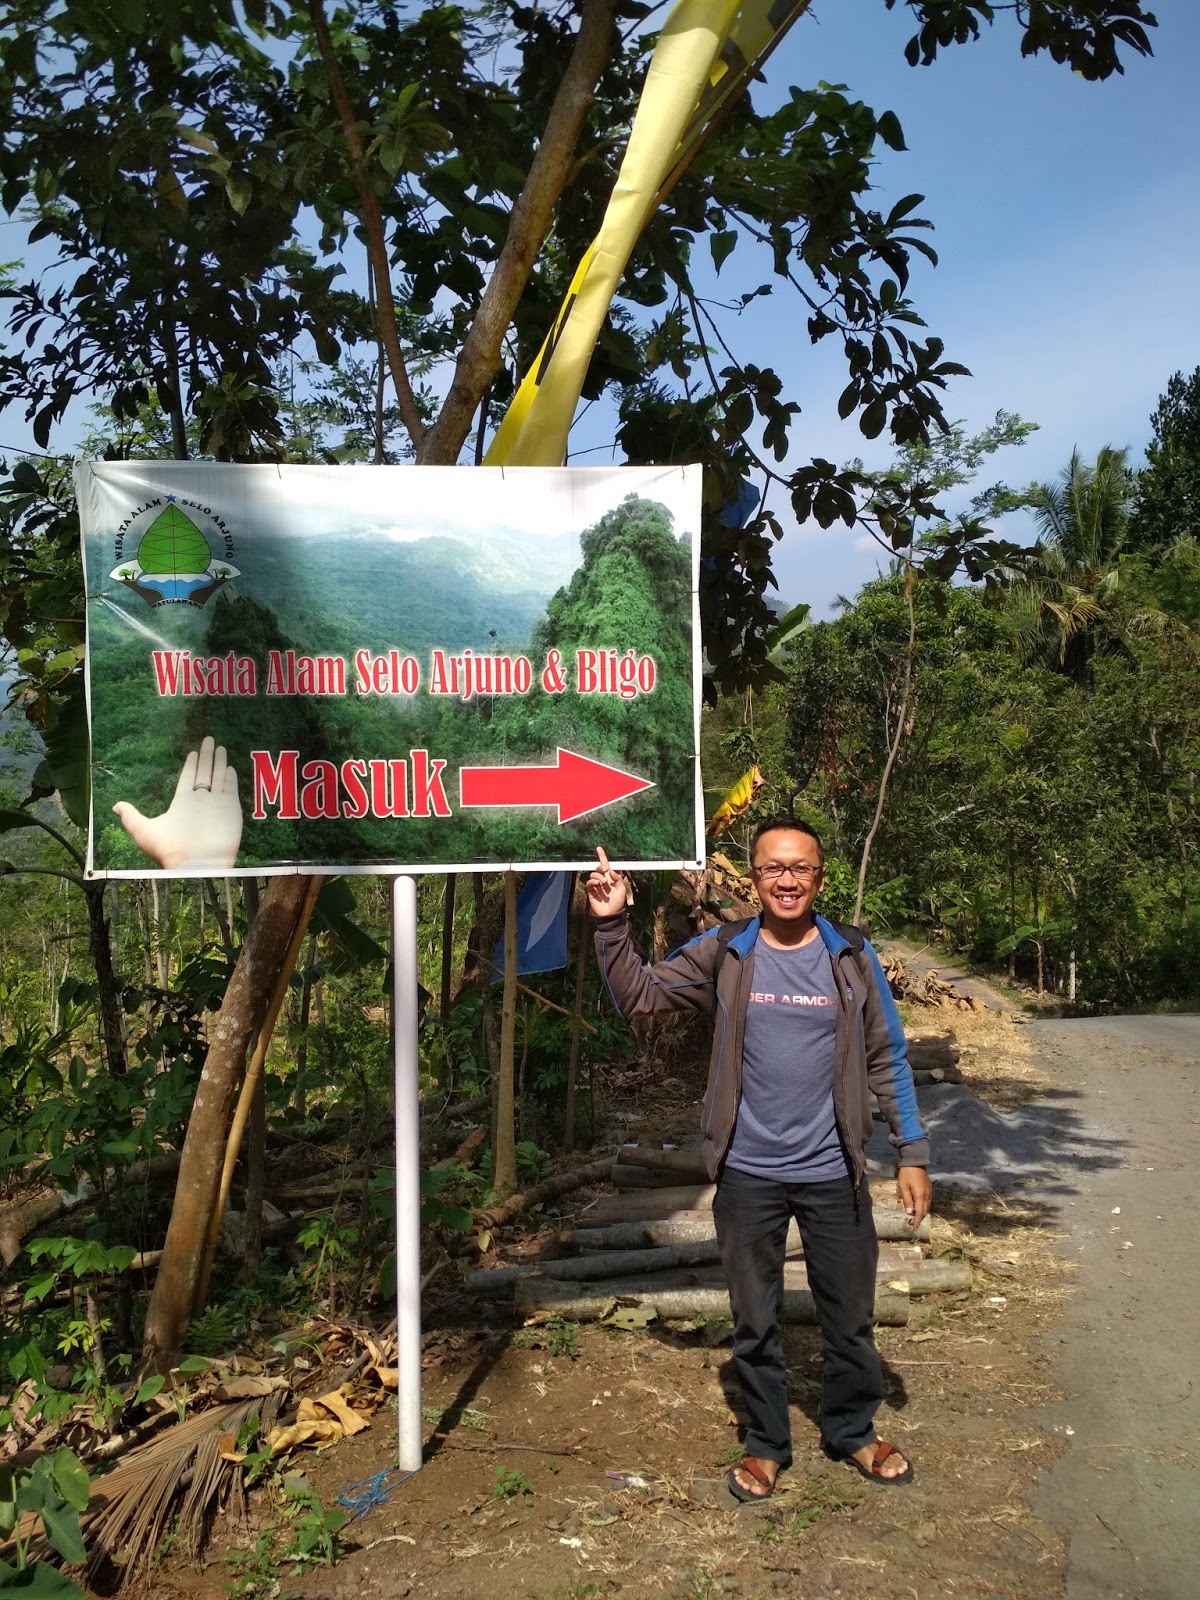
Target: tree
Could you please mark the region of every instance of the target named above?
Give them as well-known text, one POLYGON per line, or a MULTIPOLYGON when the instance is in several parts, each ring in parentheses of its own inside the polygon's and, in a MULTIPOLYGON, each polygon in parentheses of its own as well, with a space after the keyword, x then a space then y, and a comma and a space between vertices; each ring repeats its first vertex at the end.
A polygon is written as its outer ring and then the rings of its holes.
POLYGON ((1148 554, 1163 553, 1179 539, 1200 542, 1200 366, 1185 379, 1182 371, 1173 374, 1151 418, 1153 437, 1146 451, 1147 465, 1138 477, 1131 529, 1131 544, 1148 554))
POLYGON ((1135 547, 1131 514, 1136 486, 1128 464, 1128 452, 1104 446, 1091 466, 1075 451, 1058 484, 1033 484, 1025 500, 1032 507, 1040 536, 1031 554, 1023 558, 1008 586, 1007 597, 1020 630, 1022 648, 1029 659, 1042 656, 1083 684, 1091 684, 1096 653, 1126 646, 1131 635, 1186 629, 1186 620, 1170 608, 1171 597, 1163 574, 1192 568, 1194 551, 1187 541, 1175 541, 1158 555, 1156 572, 1146 552, 1135 547))
POLYGON ((1194 628, 1200 625, 1200 584, 1196 583, 1200 561, 1200 367, 1186 379, 1179 371, 1172 376, 1151 420, 1154 437, 1147 449, 1147 466, 1138 474, 1136 498, 1130 522, 1130 546, 1147 561, 1151 589, 1163 609, 1194 628))

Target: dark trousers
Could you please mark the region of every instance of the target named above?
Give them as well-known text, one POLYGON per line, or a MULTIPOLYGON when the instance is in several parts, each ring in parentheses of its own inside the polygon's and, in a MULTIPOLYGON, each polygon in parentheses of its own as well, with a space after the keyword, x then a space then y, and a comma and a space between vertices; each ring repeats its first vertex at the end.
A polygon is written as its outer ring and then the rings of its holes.
POLYGON ((749 1418, 745 1453, 789 1465, 791 1449, 787 1377, 779 1319, 788 1220, 796 1218, 822 1339, 823 1359, 821 1426, 823 1444, 832 1455, 846 1455, 876 1439, 872 1418, 882 1398, 882 1373, 872 1333, 878 1250, 867 1183, 863 1182, 856 1197, 850 1178, 815 1184, 784 1184, 726 1168, 719 1178, 713 1213, 734 1316, 733 1364, 749 1418))

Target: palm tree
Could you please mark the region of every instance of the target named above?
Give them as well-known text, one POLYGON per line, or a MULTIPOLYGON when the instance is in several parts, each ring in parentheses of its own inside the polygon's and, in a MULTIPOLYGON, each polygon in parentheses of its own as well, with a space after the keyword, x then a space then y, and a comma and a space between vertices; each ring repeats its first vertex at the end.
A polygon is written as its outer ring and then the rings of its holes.
POLYGON ((1027 659, 1048 658, 1079 681, 1090 682, 1092 660, 1097 649, 1118 641, 1124 632, 1157 631, 1169 621, 1148 591, 1146 561, 1130 547, 1130 520, 1135 484, 1125 450, 1104 446, 1092 466, 1085 463, 1076 449, 1058 484, 1033 484, 1027 496, 1040 536, 1024 566, 1010 575, 1008 594, 1021 652, 1027 659))

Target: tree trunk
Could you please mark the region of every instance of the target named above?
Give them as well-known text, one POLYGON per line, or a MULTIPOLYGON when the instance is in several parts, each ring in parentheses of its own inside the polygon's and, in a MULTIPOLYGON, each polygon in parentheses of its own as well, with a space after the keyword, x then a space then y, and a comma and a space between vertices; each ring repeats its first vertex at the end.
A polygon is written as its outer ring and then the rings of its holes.
POLYGON ((240 1275, 243 1281, 252 1281, 261 1263, 263 1239, 263 1207, 265 1180, 265 1136, 266 1128, 265 1079, 260 1075, 254 1087, 245 1147, 246 1165, 245 1247, 240 1275))
MULTIPOLYGON (((285 953, 276 973, 269 997, 261 1009, 254 1048, 245 1072, 226 1143, 220 1177, 206 1235, 204 1260, 195 1292, 194 1309, 200 1309, 205 1304, 222 1221, 227 1206, 237 1160, 255 1109, 255 1100, 262 1086, 272 1036, 288 992, 290 980, 323 880, 319 875, 307 879, 308 886, 285 953)), ((261 1212, 261 1192, 258 1204, 261 1212)))
POLYGON ((305 1080, 308 1056, 308 1031, 313 995, 313 970, 316 964, 318 936, 315 930, 310 934, 302 981, 299 1015, 299 1035, 296 1050, 296 1085, 293 1104, 296 1115, 302 1121, 306 1115, 306 1087, 305 1080))
POLYGON ((861 923, 871 852, 883 815, 890 782, 907 727, 912 691, 916 642, 916 621, 913 595, 917 580, 916 570, 910 567, 906 576, 905 595, 909 620, 909 633, 905 657, 902 697, 898 711, 895 730, 879 785, 874 816, 861 854, 855 905, 852 921, 857 924, 861 923))
POLYGON ((158 374, 159 398, 170 419, 173 459, 184 461, 189 459, 183 402, 177 330, 174 318, 179 299, 172 288, 168 288, 163 294, 160 309, 160 343, 168 381, 163 382, 163 373, 158 374))
POLYGON ((347 88, 332 42, 322 0, 306 0, 319 52, 326 68, 332 100, 341 121, 350 157, 351 176, 362 208, 363 228, 374 295, 377 329, 388 364, 401 417, 415 448, 420 449, 426 432, 409 378, 400 343, 383 214, 367 168, 367 151, 363 141, 361 119, 349 99, 347 88))
MULTIPOLYGON (((456 874, 446 873, 442 926, 441 967, 441 982, 439 1002, 439 1015, 443 1039, 448 1029, 452 1000, 452 974, 456 889, 456 874)), ((452 1086, 448 1051, 443 1048, 439 1061, 439 1091, 444 1094, 450 1093, 452 1086)))
POLYGON ((118 980, 113 964, 108 922, 104 911, 105 883, 93 881, 82 884, 88 912, 90 952, 96 972, 104 1052, 109 1073, 115 1077, 123 1077, 127 1071, 122 1012, 118 980))
POLYGON ((230 921, 222 904, 215 879, 205 879, 200 881, 202 898, 206 897, 215 917, 223 949, 227 960, 232 965, 235 960, 232 932, 230 921))
POLYGON ((629 1191, 649 1190, 662 1188, 673 1189, 684 1184, 688 1178, 701 1183, 706 1174, 688 1163, 680 1168, 652 1167, 643 1164, 625 1163, 619 1158, 611 1167, 611 1182, 619 1189, 629 1191))
POLYGON ((509 869, 504 877, 504 970, 501 1037, 497 1101, 496 1132, 493 1154, 493 1186, 499 1196, 506 1199, 516 1188, 514 1085, 518 947, 517 934, 517 874, 509 869))
MULTIPOLYGON (((692 1280, 698 1284, 722 1282, 720 1247, 711 1223, 706 1235, 674 1245, 644 1248, 636 1244, 572 1257, 527 1261, 516 1265, 469 1272, 463 1286, 470 1292, 483 1295, 504 1294, 520 1282, 537 1277, 565 1283, 598 1283, 613 1277, 640 1281, 653 1274, 673 1274, 685 1269, 698 1269, 692 1280)), ((928 1293, 947 1289, 958 1290, 970 1286, 970 1270, 962 1263, 921 1260, 919 1247, 881 1246, 876 1276, 887 1280, 888 1288, 904 1279, 910 1293, 928 1293)), ((798 1230, 793 1222, 789 1231, 789 1259, 784 1268, 784 1288, 808 1288, 807 1272, 800 1247, 798 1230)))
POLYGON ((501 367, 502 344, 552 221, 557 200, 573 177, 576 144, 594 100, 595 88, 614 48, 614 0, 582 0, 578 30, 520 195, 510 213, 507 234, 468 334, 459 353, 450 387, 437 419, 424 442, 414 433, 419 459, 424 464, 452 463, 457 459, 476 408, 501 367))
POLYGON ((210 1036, 209 1047, 188 1124, 163 1259, 146 1318, 142 1356, 143 1370, 165 1373, 174 1358, 193 1307, 209 1223, 216 1200, 230 1107, 263 997, 277 971, 292 934, 308 888, 308 878, 299 875, 275 877, 247 934, 210 1036))
POLYGON ((168 986, 168 971, 163 947, 162 924, 162 913, 157 879, 150 879, 150 889, 153 909, 151 921, 152 939, 152 954, 159 988, 165 991, 168 986))

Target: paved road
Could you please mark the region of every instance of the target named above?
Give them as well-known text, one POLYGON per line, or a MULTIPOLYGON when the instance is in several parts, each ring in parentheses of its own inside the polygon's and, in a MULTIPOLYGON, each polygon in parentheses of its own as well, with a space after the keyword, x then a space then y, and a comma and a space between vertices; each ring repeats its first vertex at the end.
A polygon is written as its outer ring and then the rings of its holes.
POLYGON ((1200 1216, 1200 1016, 1033 1022, 1027 1034, 1055 1085, 1048 1107, 1059 1114, 1065 1105, 1093 1135, 1084 1146, 1065 1144, 1045 1194, 1059 1210, 1066 1234, 1062 1248, 1079 1262, 1079 1279, 1052 1349, 1065 1399, 1047 1415, 1046 1426, 1070 1433, 1070 1448, 1033 1494, 1034 1509, 1069 1539, 1068 1600, 1191 1600, 1200 1595, 1200 1216))

